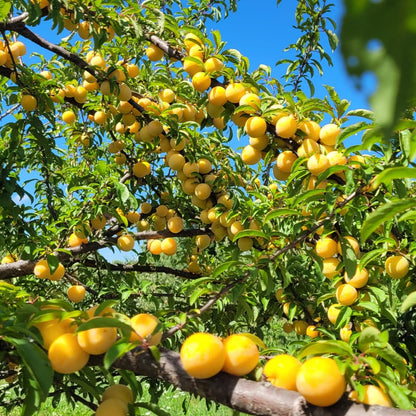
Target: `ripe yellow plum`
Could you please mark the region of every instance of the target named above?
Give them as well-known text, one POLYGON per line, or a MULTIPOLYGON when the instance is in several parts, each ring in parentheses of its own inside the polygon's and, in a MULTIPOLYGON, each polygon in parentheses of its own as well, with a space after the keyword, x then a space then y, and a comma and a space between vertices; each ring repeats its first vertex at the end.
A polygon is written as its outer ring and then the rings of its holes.
POLYGON ((241 156, 243 162, 248 165, 252 165, 256 164, 261 160, 262 156, 262 152, 258 149, 250 145, 248 145, 244 147, 242 151, 241 156))
POLYGON ((20 103, 22 107, 25 111, 30 112, 36 109, 37 107, 37 99, 33 95, 27 94, 23 94, 21 98, 20 103))
POLYGON ((301 366, 301 364, 299 360, 292 356, 287 354, 282 354, 276 356, 272 358, 265 364, 263 372, 266 377, 268 381, 276 387, 285 389, 295 391, 297 390, 296 385, 296 380, 298 372, 301 366))
POLYGON ((325 276, 327 278, 331 280, 335 276, 340 274, 342 268, 340 268, 340 260, 335 257, 328 257, 330 258, 325 258, 322 263, 322 272, 325 276))
POLYGON ((82 369, 87 363, 89 359, 89 354, 80 347, 77 340, 77 336, 72 333, 65 333, 54 340, 51 345, 48 351, 48 357, 54 370, 55 371, 64 374, 69 374, 74 373, 82 369))
POLYGON ((251 137, 261 137, 265 135, 267 128, 267 124, 264 118, 258 116, 254 116, 249 118, 248 118, 245 124, 245 132, 251 137))
POLYGON ((357 301, 358 297, 358 292, 356 288, 350 284, 346 283, 347 284, 342 284, 336 288, 336 297, 339 304, 344 305, 351 305, 357 301))
POLYGON ((72 285, 72 286, 68 288, 67 293, 69 300, 75 303, 79 303, 80 302, 84 299, 86 294, 86 290, 84 286, 80 285, 72 285))
POLYGON ((232 103, 239 103, 240 100, 246 92, 246 89, 243 84, 237 82, 235 83, 230 83, 226 88, 226 92, 225 90, 226 96, 228 101, 232 103))
POLYGON ((277 121, 275 126, 276 134, 281 137, 284 138, 289 138, 295 135, 298 125, 298 123, 296 119, 293 115, 289 115, 281 117, 278 121, 277 121))
POLYGON ((314 175, 316 176, 323 172, 330 166, 329 163, 327 156, 322 154, 316 153, 312 155, 308 159, 307 163, 307 167, 310 172, 314 175))
POLYGON ((191 376, 195 378, 202 379, 210 378, 220 372, 224 365, 225 361, 225 349, 223 343, 220 338, 208 333, 195 333, 188 337, 183 344, 180 351, 180 356, 181 362, 186 372, 191 376))
POLYGON ((314 357, 305 361, 301 366, 296 377, 296 385, 297 389, 308 402, 316 406, 326 407, 336 403, 344 393, 346 385, 344 376, 340 371, 335 360, 328 357, 314 357))
POLYGON ((355 274, 350 278, 346 272, 344 274, 344 278, 345 282, 355 287, 356 288, 360 288, 364 287, 367 283, 369 278, 369 274, 367 270, 368 269, 362 268, 361 270, 359 266, 357 266, 355 274))
POLYGON ((133 393, 131 389, 126 385, 120 384, 114 384, 105 389, 102 396, 102 400, 103 402, 109 399, 118 399, 126 403, 133 403, 134 399, 133 393))
POLYGON ((336 144, 337 137, 338 137, 341 131, 340 127, 335 124, 331 123, 323 126, 322 127, 319 134, 320 142, 326 145, 333 146, 336 144))
POLYGON ((129 234, 126 234, 119 236, 117 240, 117 245, 120 250, 125 251, 129 251, 133 249, 135 242, 135 240, 133 236, 129 234))
MULTIPOLYGON (((113 327, 102 327, 100 328, 92 328, 84 331, 78 332, 77 336, 78 344, 83 350, 89 354, 94 355, 99 355, 103 354, 116 342, 117 338, 117 329, 113 327)), ((95 319, 94 317, 90 319, 95 319)))
POLYGON ((323 258, 329 258, 335 256, 337 253, 338 246, 336 241, 329 237, 324 237, 319 240, 316 244, 315 249, 317 255, 323 258))
POLYGON ((349 398, 351 400, 363 403, 369 405, 376 405, 388 407, 392 407, 392 403, 389 397, 380 387, 373 385, 364 385, 364 395, 362 400, 359 400, 358 394, 355 390, 350 393, 349 398))
POLYGON ((177 242, 173 238, 169 237, 162 240, 161 245, 161 249, 162 253, 163 253, 170 256, 175 254, 177 251, 177 242))
POLYGON ((163 50, 161 49, 157 46, 153 44, 149 45, 145 52, 149 60, 155 62, 160 60, 163 58, 164 54, 163 50))
POLYGON ((409 261, 403 256, 399 255, 395 255, 388 258, 385 262, 385 270, 387 274, 391 277, 395 279, 401 279, 406 276, 409 270, 409 261))
POLYGON ((141 341, 147 338, 149 345, 156 345, 160 343, 162 336, 162 330, 154 333, 157 327, 160 323, 159 319, 153 315, 148 313, 143 313, 132 316, 130 324, 134 331, 130 337, 130 341, 141 341))
POLYGON ((282 172, 289 173, 291 170, 294 163, 297 159, 297 155, 293 152, 288 150, 282 152, 277 156, 276 163, 277 169, 282 172))
POLYGON ((243 376, 249 373, 257 366, 259 359, 259 352, 256 344, 248 337, 242 334, 232 334, 223 340, 223 343, 225 351, 225 361, 222 370, 227 373, 238 376, 243 376))
POLYGON ((202 72, 198 72, 193 75, 192 80, 192 84, 195 89, 200 92, 204 92, 205 91, 210 87, 211 83, 211 79, 209 75, 209 74, 202 72))
POLYGON ((127 403, 119 399, 115 398, 109 398, 101 403, 97 408, 94 416, 128 416, 128 408, 127 403))

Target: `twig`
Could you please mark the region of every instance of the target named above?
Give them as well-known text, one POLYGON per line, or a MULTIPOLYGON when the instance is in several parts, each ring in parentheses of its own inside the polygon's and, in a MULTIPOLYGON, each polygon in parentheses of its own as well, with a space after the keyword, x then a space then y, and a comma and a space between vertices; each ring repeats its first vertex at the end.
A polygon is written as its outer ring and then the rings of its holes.
MULTIPOLYGON (((187 320, 197 317, 208 311, 223 295, 227 293, 236 285, 244 280, 244 277, 249 276, 246 273, 245 276, 241 278, 236 280, 229 284, 225 286, 214 296, 209 300, 200 308, 196 311, 188 312, 186 316, 187 320)), ((164 332, 162 337, 162 341, 170 337, 183 328, 186 322, 184 322, 171 327, 168 331, 164 332)))

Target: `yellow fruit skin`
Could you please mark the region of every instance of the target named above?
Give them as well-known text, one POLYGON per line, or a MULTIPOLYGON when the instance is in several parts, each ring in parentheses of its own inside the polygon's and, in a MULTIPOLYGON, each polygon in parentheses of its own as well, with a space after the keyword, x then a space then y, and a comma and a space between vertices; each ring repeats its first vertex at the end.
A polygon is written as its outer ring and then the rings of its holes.
POLYGON ((336 290, 336 297, 338 302, 342 305, 352 305, 358 298, 358 293, 355 287, 347 283, 339 286, 336 290))
POLYGON ((51 362, 52 368, 57 372, 64 374, 70 374, 80 370, 86 365, 89 359, 89 354, 80 347, 77 341, 77 336, 71 333, 67 333, 60 336, 53 341, 48 352, 48 357, 51 362))
POLYGON ((296 380, 297 374, 302 364, 294 357, 290 355, 286 354, 282 354, 274 357, 267 362, 265 366, 263 371, 268 381, 276 387, 280 388, 284 388, 289 390, 296 391, 296 380))
POLYGON ((225 350, 221 339, 209 333, 195 333, 188 337, 183 344, 180 351, 180 356, 181 362, 186 372, 191 376, 195 378, 202 379, 210 378, 220 372, 225 362, 225 350))
POLYGON ((160 331, 154 334, 153 333, 158 325, 159 321, 155 316, 147 313, 137 314, 131 318, 131 325, 135 332, 130 335, 130 341, 141 341, 149 337, 148 341, 149 345, 156 345, 160 343, 162 336, 162 332, 160 331), (150 337, 148 336, 153 335, 150 337))
POLYGON ((77 336, 78 342, 81 348, 86 352, 93 355, 98 355, 103 354, 116 342, 117 336, 117 332, 116 328, 112 327, 106 327, 102 328, 93 328, 83 331, 79 332, 77 336))
POLYGON ((130 236, 132 235, 123 235, 118 238, 117 243, 118 248, 123 251, 129 251, 133 249, 135 242, 134 237, 130 236))
POLYGON ((134 397, 132 391, 128 386, 121 384, 115 384, 110 386, 103 392, 102 399, 103 402, 109 399, 118 399, 126 403, 133 403, 134 399, 134 397))
POLYGON ((305 361, 300 368, 296 378, 296 385, 297 389, 304 397, 308 402, 316 406, 326 407, 335 404, 341 397, 345 390, 345 378, 341 373, 336 363, 332 358, 322 357, 314 357, 305 361))
POLYGON ((225 362, 222 371, 238 376, 243 376, 249 373, 257 366, 259 359, 259 352, 255 343, 249 338, 241 334, 234 334, 227 337, 223 342, 225 350, 225 362))
POLYGON ((392 403, 390 399, 386 393, 381 390, 378 386, 372 385, 364 385, 364 396, 362 401, 359 400, 358 394, 356 391, 352 391, 349 396, 351 400, 360 402, 369 405, 378 405, 388 407, 392 407, 392 403))
POLYGON ((115 398, 111 398, 104 401, 100 404, 96 410, 95 416, 128 416, 128 408, 127 404, 123 401, 119 399, 115 398))
POLYGON ((388 258, 385 263, 385 269, 387 274, 391 277, 395 279, 400 279, 406 276, 409 270, 409 261, 404 257, 400 255, 396 255, 388 258))
POLYGON ((68 289, 67 293, 68 297, 72 302, 77 303, 81 302, 85 297, 86 291, 85 287, 81 285, 74 285, 69 288, 68 289))

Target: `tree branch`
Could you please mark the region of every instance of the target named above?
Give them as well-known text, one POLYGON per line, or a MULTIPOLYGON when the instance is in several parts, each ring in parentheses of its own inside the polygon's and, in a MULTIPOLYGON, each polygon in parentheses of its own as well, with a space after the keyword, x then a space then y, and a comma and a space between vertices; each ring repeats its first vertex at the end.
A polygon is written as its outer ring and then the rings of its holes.
POLYGON ((42 47, 52 52, 73 63, 81 69, 86 70, 97 78, 98 78, 95 70, 85 61, 77 55, 70 52, 64 48, 58 45, 52 43, 41 37, 33 32, 29 29, 23 24, 19 24, 14 27, 13 30, 28 39, 42 47))
MULTIPOLYGON (((164 273, 181 277, 188 279, 196 279, 202 276, 201 275, 192 273, 184 270, 176 269, 164 266, 147 265, 131 264, 114 264, 108 263, 107 268, 112 271, 129 272, 152 273, 164 273)), ((86 259, 88 260, 82 261, 83 266, 89 267, 96 268, 97 266, 96 262, 92 260, 86 259)))
MULTIPOLYGON (((364 416, 416 416, 416 411, 408 411, 392 408, 376 406, 367 406, 348 400, 345 396, 334 405, 326 408, 321 408, 308 404, 304 398, 298 393, 293 391, 277 388, 266 382, 258 382, 234 376, 221 372, 215 376, 208 379, 196 379, 188 375, 181 365, 179 353, 161 348, 160 361, 156 361, 148 350, 138 347, 114 362, 113 367, 132 371, 136 374, 160 379, 167 382, 180 389, 227 406, 233 409, 253 415, 264 416, 364 416)), ((102 356, 91 356, 89 365, 102 365, 102 356)))
MULTIPOLYGON (((209 310, 224 294, 229 292, 234 286, 243 280, 243 277, 229 284, 222 288, 220 292, 219 292, 208 301, 200 308, 196 311, 188 312, 186 316, 187 319, 191 319, 195 317, 199 316, 209 310)), ((163 333, 162 340, 164 340, 168 338, 178 331, 182 329, 185 324, 185 322, 176 325, 163 333)))

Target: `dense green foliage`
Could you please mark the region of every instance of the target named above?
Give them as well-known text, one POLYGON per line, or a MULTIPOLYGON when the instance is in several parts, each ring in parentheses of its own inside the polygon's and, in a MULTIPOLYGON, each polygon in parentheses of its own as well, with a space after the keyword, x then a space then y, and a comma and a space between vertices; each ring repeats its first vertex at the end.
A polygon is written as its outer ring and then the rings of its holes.
MULTIPOLYGON (((195 332, 210 332, 225 337, 232 333, 252 333, 265 358, 247 378, 260 381, 265 359, 282 351, 304 358, 325 353, 334 357, 345 375, 349 390, 356 390, 361 400, 366 383, 385 387, 394 405, 406 410, 415 407, 415 266, 416 242, 415 188, 416 126, 411 105, 416 61, 410 47, 415 15, 409 2, 399 2, 394 15, 390 14, 391 2, 347 2, 340 42, 348 64, 354 55, 356 74, 372 69, 379 78, 378 92, 373 98, 374 111, 350 109, 350 103, 328 85, 325 99, 313 98, 315 73, 323 73, 322 60, 331 65, 331 51, 338 46, 335 24, 331 18, 332 4, 324 0, 299 1, 294 11, 301 37, 288 47, 294 58, 278 61, 288 69, 283 80, 272 79, 270 68, 264 65, 249 73, 249 59, 226 45, 218 31, 207 32, 207 21, 218 21, 237 9, 237 1, 90 1, 72 0, 28 1, 0 2, 0 110, 0 254, 0 377, 8 382, 0 385, 0 405, 7 411, 22 405, 22 415, 32 415, 50 395, 54 404, 64 399, 71 405, 81 402, 95 411, 105 387, 119 381, 130 386, 136 399, 136 410, 145 409, 161 415, 171 414, 156 404, 167 384, 117 369, 116 360, 143 342, 131 339, 131 317, 142 312, 154 314, 161 323, 152 333, 164 329, 162 347, 177 351, 186 337, 195 332), (53 370, 42 325, 53 320, 74 323, 78 333, 97 327, 117 327, 117 342, 107 349, 101 366, 87 366, 65 375, 53 370), (337 288, 365 269, 369 280, 358 286, 352 301, 342 299, 337 288), (214 102, 212 90, 238 84, 246 100, 230 96, 214 102), (85 286, 88 295, 78 304, 69 300, 65 291, 73 284, 85 286), (35 42, 45 53, 27 57, 20 43, 28 40, 35 42), (266 126, 261 134, 248 138, 248 118, 266 126), (322 256, 317 247, 327 236, 335 246, 334 253, 322 256), (395 256, 404 263, 404 274, 399 276, 387 265, 395 256), (133 250, 124 250, 119 236, 130 235, 136 240, 133 250), (384 47, 369 54, 364 46, 375 37, 384 47), (391 33, 405 20, 398 47, 394 46, 391 33), (346 149, 345 139, 360 133, 361 143, 346 149), (46 27, 59 41, 39 37, 37 29, 46 27), (33 269, 42 258, 49 269, 46 276, 33 269), (330 124, 337 136, 327 138, 318 132, 330 124), (336 302, 341 304, 334 320, 327 312, 336 302), (66 270, 62 279, 49 278, 63 266, 66 270), (90 320, 86 311, 94 305, 101 305, 90 320), (108 307, 115 308, 111 316, 97 317, 108 307), (172 218, 182 218, 183 227, 170 224, 172 218), (235 135, 244 145, 242 150, 234 148, 235 135), (335 266, 331 275, 326 269, 329 257, 335 266), (391 31, 384 29, 388 18, 392 19, 391 31), (282 121, 295 126, 289 134, 282 121), (83 244, 72 244, 74 232, 83 244), (208 235, 206 247, 198 240, 208 235), (302 90, 306 82, 312 97, 302 90), (350 237, 360 245, 355 251, 350 237)), ((147 339, 143 344, 158 359, 159 349, 147 339)))

